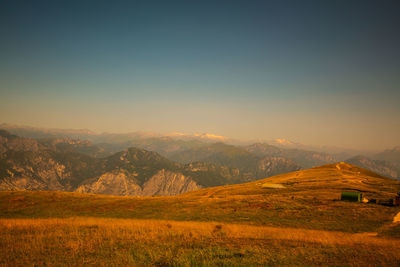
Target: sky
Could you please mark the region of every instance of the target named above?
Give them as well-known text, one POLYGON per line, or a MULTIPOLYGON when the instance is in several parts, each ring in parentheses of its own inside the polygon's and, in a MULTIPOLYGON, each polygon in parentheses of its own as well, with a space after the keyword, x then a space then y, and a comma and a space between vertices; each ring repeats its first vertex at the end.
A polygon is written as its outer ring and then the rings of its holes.
POLYGON ((99 1, 5 1, 0 2, 0 122, 41 127, 88 129, 100 132, 129 132, 136 131, 200 133, 212 133, 238 139, 262 139, 283 138, 306 144, 336 146, 360 149, 386 149, 400 144, 400 1, 284 1, 99 1))

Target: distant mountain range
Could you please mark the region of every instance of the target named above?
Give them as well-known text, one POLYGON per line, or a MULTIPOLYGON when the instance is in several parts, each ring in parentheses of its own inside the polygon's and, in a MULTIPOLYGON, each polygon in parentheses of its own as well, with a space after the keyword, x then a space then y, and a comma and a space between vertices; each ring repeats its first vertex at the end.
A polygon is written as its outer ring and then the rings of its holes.
POLYGON ((86 192, 121 195, 174 195, 204 187, 237 183, 246 181, 237 169, 206 163, 179 164, 171 161, 157 153, 138 148, 127 148, 122 151, 103 157, 92 156, 108 154, 102 147, 94 145, 87 141, 80 141, 60 138, 54 139, 40 139, 22 138, 2 130, 0 130, 0 190, 56 190, 86 192))
POLYGON ((333 147, 325 147, 306 145, 281 138, 277 138, 270 140, 249 140, 245 141, 232 139, 228 137, 209 133, 197 133, 191 134, 176 132, 166 134, 162 134, 151 132, 140 131, 124 133, 97 133, 87 129, 64 129, 42 128, 1 123, 0 128, 8 131, 21 137, 32 138, 66 138, 86 140, 92 141, 94 143, 106 143, 111 144, 129 142, 141 142, 144 140, 148 140, 187 141, 191 142, 196 141, 203 143, 208 143, 223 142, 227 144, 232 144, 238 146, 250 145, 254 143, 267 143, 274 146, 285 149, 295 149, 337 154, 340 156, 347 157, 354 156, 358 154, 362 154, 362 151, 345 148, 333 147))
POLYGON ((359 166, 373 171, 383 175, 387 177, 398 179, 400 180, 400 146, 390 149, 389 149, 377 154, 373 155, 369 157, 361 156, 360 155, 347 160, 347 162, 358 165, 359 166))
POLYGON ((268 143, 256 143, 249 145, 236 145, 219 142, 229 140, 224 137, 207 134, 198 135, 172 134, 167 136, 148 133, 110 134, 97 134, 87 130, 71 130, 45 129, 5 125, 6 131, 0 131, 0 190, 56 190, 98 193, 116 195, 174 195, 205 187, 241 183, 265 178, 276 175, 336 162, 343 161, 365 168, 390 178, 400 179, 400 147, 367 156, 361 155, 346 158, 344 155, 300 149, 289 141, 281 140, 282 144, 268 143))
POLYGON ((299 169, 297 165, 293 163, 287 165, 287 160, 274 158, 264 158, 254 173, 245 173, 238 168, 207 162, 194 161, 186 164, 176 163, 156 153, 139 148, 130 147, 116 153, 112 153, 103 145, 93 145, 90 141, 74 140, 67 138, 46 138, 42 139, 22 138, 1 129, 0 134, 0 190, 53 190, 72 191, 118 195, 174 195, 205 187, 239 183, 255 180, 259 177, 264 177, 299 169))
POLYGON ((207 133, 199 133, 189 134, 177 132, 166 134, 161 134, 150 132, 139 131, 127 133, 97 133, 87 129, 68 129, 46 128, 42 128, 1 123, 0 128, 8 131, 21 137, 32 138, 66 138, 90 140, 90 141, 98 143, 106 143, 125 142, 135 140, 152 139, 165 138, 163 139, 186 140, 198 140, 204 142, 222 142, 233 141, 229 138, 224 136, 207 133))
POLYGON ((397 165, 389 161, 379 160, 374 160, 364 156, 359 155, 351 158, 345 161, 351 164, 356 165, 380 174, 387 177, 400 179, 400 165, 397 165))
POLYGON ((170 155, 170 158, 175 161, 182 163, 187 163, 199 161, 221 165, 239 169, 244 176, 249 180, 260 179, 278 174, 299 170, 303 167, 292 160, 274 155, 257 155, 246 150, 246 148, 220 143, 214 143, 177 152, 170 155))

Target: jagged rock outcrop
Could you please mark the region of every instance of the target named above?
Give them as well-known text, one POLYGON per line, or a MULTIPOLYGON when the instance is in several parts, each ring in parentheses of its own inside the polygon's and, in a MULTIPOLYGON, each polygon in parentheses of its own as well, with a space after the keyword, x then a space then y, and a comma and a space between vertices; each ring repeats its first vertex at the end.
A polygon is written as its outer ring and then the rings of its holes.
POLYGON ((202 186, 198 185, 193 179, 184 175, 180 173, 173 172, 163 169, 153 176, 146 182, 143 185, 143 192, 142 190, 144 196, 155 195, 161 195, 163 196, 180 194, 186 192, 197 190, 202 188, 202 186))
POLYGON ((111 173, 113 172, 108 172, 101 175, 100 177, 91 179, 86 181, 75 190, 76 191, 82 193, 94 193, 112 195, 141 195, 142 189, 136 182, 123 172, 111 173))
POLYGON ((0 155, 0 189, 3 190, 58 190, 71 191, 81 182, 86 179, 100 173, 99 164, 100 163, 85 155, 65 153, 61 154, 53 151, 46 150, 36 151, 21 151, 9 150, 0 155))
POLYGON ((175 195, 203 188, 195 182, 189 177, 187 177, 180 173, 177 173, 162 169, 154 175, 141 186, 137 182, 134 176, 128 175, 123 172, 106 173, 97 178, 92 179, 79 186, 75 191, 82 193, 93 193, 113 195, 151 196, 156 195, 168 196, 175 195))

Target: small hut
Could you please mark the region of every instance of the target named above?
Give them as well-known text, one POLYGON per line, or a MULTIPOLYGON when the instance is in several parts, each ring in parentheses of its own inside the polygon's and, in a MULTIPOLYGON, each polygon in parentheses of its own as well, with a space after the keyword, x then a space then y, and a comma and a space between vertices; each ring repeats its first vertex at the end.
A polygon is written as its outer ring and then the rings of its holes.
POLYGON ((341 200, 355 202, 362 202, 362 193, 358 192, 347 191, 343 191, 342 193, 341 191, 341 200))

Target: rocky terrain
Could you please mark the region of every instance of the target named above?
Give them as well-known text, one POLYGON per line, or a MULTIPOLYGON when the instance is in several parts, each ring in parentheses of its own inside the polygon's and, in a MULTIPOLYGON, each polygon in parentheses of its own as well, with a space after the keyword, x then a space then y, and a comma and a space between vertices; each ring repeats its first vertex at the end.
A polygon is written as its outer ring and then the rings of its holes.
POLYGON ((102 174, 99 178, 95 178, 80 185, 75 191, 82 193, 98 193, 112 195, 125 195, 144 196, 163 195, 161 196, 175 195, 203 188, 191 178, 180 173, 169 171, 170 170, 161 169, 140 186, 131 175, 121 172, 110 172, 102 174))
POLYGON ((106 157, 99 158, 88 155, 103 152, 98 146, 92 146, 91 142, 67 139, 43 139, 21 138, 4 131, 0 131, 0 190, 51 190, 72 191, 119 195, 175 195, 205 187, 243 182, 247 181, 237 169, 206 163, 179 164, 171 161, 155 152, 152 152, 137 148, 129 148, 106 157))
POLYGON ((36 139, 27 137, 23 138, 0 129, 0 190, 52 190, 73 191, 119 195, 174 195, 206 187, 240 183, 252 181, 290 172, 339 161, 345 161, 365 168, 391 178, 400 179, 400 148, 396 148, 368 157, 358 156, 347 159, 326 153, 272 145, 265 143, 257 143, 246 146, 236 146, 220 142, 214 143, 200 139, 191 139, 190 135, 183 138, 174 136, 154 136, 144 133, 120 134, 96 134, 88 131, 48 130, 33 128, 17 128, 11 129, 26 136, 41 137, 36 139), (87 136, 93 141, 78 139, 87 136))

